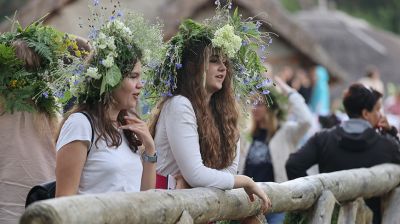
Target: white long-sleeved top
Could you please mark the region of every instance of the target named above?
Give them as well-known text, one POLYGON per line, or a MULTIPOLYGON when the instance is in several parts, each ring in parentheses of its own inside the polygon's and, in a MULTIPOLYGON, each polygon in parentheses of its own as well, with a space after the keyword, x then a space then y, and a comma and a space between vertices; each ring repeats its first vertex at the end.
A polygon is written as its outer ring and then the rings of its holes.
POLYGON ((158 156, 157 169, 157 173, 163 176, 172 175, 181 173, 190 186, 195 187, 213 187, 221 189, 232 189, 234 185, 234 175, 236 174, 239 161, 239 144, 237 144, 236 156, 232 164, 228 167, 222 170, 218 170, 206 167, 203 162, 201 157, 197 122, 194 110, 190 101, 186 97, 178 95, 171 98, 165 103, 161 111, 156 127, 156 131, 154 140, 158 156))
POLYGON ((313 122, 313 118, 312 114, 310 110, 306 104, 304 98, 300 94, 296 92, 292 92, 288 97, 291 115, 295 117, 296 121, 287 121, 281 125, 281 127, 275 134, 270 141, 269 145, 270 149, 270 153, 272 162, 275 182, 283 182, 288 180, 285 167, 285 164, 291 153, 295 152, 300 141, 304 136, 307 132, 311 126, 313 122))

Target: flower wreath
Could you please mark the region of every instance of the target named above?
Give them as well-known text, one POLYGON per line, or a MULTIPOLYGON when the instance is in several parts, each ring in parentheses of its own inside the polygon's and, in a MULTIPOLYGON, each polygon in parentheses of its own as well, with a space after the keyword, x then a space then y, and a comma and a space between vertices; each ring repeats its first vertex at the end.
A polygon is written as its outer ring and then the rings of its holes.
POLYGON ((59 79, 69 66, 69 59, 74 58, 79 55, 86 54, 78 49, 76 45, 76 41, 68 35, 49 26, 42 25, 42 19, 31 24, 24 29, 21 26, 17 21, 13 21, 13 26, 17 28, 13 31, 4 33, 0 35, 0 66, 2 73, 0 77, 0 95, 3 99, 3 104, 5 112, 13 113, 15 111, 44 112, 50 115, 55 115, 59 108, 55 92, 51 91, 49 87, 53 82, 59 79), (26 69, 23 61, 17 58, 13 43, 17 40, 23 40, 40 58, 40 65, 36 68, 26 69))
POLYGON ((64 94, 63 102, 68 102, 71 97, 78 97, 78 103, 96 102, 103 101, 106 95, 120 84, 123 78, 123 74, 129 73, 133 68, 132 60, 137 59, 143 63, 143 70, 145 74, 160 63, 163 51, 163 38, 161 30, 162 23, 151 24, 143 18, 143 16, 134 12, 125 12, 116 9, 121 5, 114 5, 114 10, 109 17, 105 16, 107 8, 100 6, 98 1, 94 1, 94 5, 90 8, 92 17, 88 20, 93 24, 89 24, 90 29, 89 34, 89 43, 91 43, 93 52, 88 64, 82 62, 77 64, 74 72, 70 73, 68 77, 64 78, 70 81, 67 83, 60 82, 53 87, 59 89, 64 89, 64 94))
POLYGON ((252 18, 243 21, 236 8, 231 17, 230 10, 233 4, 229 1, 223 8, 217 0, 216 15, 210 19, 205 20, 202 24, 189 19, 183 21, 179 28, 178 33, 167 43, 166 56, 160 67, 149 76, 147 81, 152 83, 145 86, 145 93, 153 104, 158 101, 160 97, 171 96, 174 89, 176 89, 177 75, 177 70, 181 69, 182 53, 185 45, 190 42, 206 38, 211 41, 212 47, 221 49, 230 60, 233 67, 233 81, 235 93, 237 97, 241 102, 250 103, 248 96, 253 95, 260 91, 263 94, 268 94, 273 83, 269 78, 264 78, 262 75, 266 70, 263 63, 266 58, 266 48, 273 42, 269 32, 264 32, 260 30, 262 23, 252 18))

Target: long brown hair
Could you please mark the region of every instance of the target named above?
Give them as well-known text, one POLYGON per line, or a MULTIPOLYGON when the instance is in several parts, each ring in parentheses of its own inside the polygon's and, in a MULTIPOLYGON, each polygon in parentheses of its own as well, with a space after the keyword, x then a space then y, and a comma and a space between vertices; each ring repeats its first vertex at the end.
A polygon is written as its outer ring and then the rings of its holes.
MULTIPOLYGON (((105 102, 99 102, 95 104, 80 104, 74 107, 69 111, 65 115, 64 119, 61 123, 58 135, 59 136, 61 128, 65 122, 68 117, 73 113, 86 112, 90 115, 93 125, 93 129, 97 135, 97 137, 93 143, 97 145, 98 142, 101 138, 105 141, 108 147, 117 147, 121 145, 122 141, 122 137, 118 130, 116 129, 115 125, 125 125, 127 124, 124 118, 129 113, 125 110, 121 110, 117 118, 116 122, 111 119, 108 112, 113 104, 115 103, 111 95, 111 93, 105 93, 111 96, 105 98, 105 102)), ((130 149, 135 152, 136 152, 141 143, 133 132, 128 130, 123 130, 124 135, 128 141, 130 149)), ((140 117, 136 114, 133 114, 137 117, 140 117)))
MULTIPOLYGON (((178 70, 177 79, 177 88, 173 91, 172 95, 182 95, 189 99, 194 109, 197 120, 201 156, 206 166, 211 168, 222 169, 231 165, 236 155, 236 144, 239 138, 238 123, 238 118, 239 114, 233 91, 232 76, 229 61, 227 63, 227 74, 222 85, 222 89, 212 95, 209 104, 204 100, 207 94, 204 85, 204 79, 205 67, 208 63, 209 55, 216 51, 209 47, 211 41, 207 40, 198 40, 188 43, 183 51, 182 62, 182 68, 178 70)), ((162 100, 157 107, 150 125, 150 130, 154 138, 156 125, 163 105, 170 97, 162 100)))

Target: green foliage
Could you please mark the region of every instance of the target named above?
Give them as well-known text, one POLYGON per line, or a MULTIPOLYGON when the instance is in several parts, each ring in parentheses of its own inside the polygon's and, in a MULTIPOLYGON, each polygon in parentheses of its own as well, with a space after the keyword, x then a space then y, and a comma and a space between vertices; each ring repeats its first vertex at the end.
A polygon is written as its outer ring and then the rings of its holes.
POLYGON ((306 212, 289 212, 285 214, 284 224, 306 224, 308 223, 308 219, 307 214, 306 212))
POLYGON ((333 214, 332 212, 331 224, 337 224, 338 222, 339 213, 340 209, 340 206, 337 202, 334 207, 333 214))
MULTIPOLYGON (((285 224, 305 224, 309 223, 309 211, 297 211, 293 212, 287 212, 285 216, 284 223, 285 224)), ((336 203, 333 210, 331 220, 331 224, 337 224, 339 215, 340 205, 337 203, 336 203)))
POLYGON ((14 25, 16 25, 16 30, 10 32, 4 33, 0 35, 0 66, 1 70, 0 83, 0 95, 3 99, 2 103, 6 111, 12 113, 16 111, 38 111, 47 113, 50 115, 54 115, 58 109, 56 100, 49 88, 49 84, 58 79, 61 73, 56 62, 67 54, 67 46, 64 41, 66 40, 64 34, 51 27, 44 26, 41 22, 35 22, 26 27, 25 29, 21 27, 19 23, 14 21, 14 25), (26 42, 27 46, 33 50, 41 59, 41 63, 38 68, 27 71, 22 61, 16 57, 15 50, 12 43, 17 40, 21 40, 26 42))
MULTIPOLYGON (((327 2, 333 2, 339 10, 342 10, 353 16, 363 19, 376 26, 381 28, 395 33, 400 34, 400 0, 367 0, 359 1, 337 0, 332 0, 327 2)), ((296 12, 302 10, 300 0, 281 0, 282 5, 290 12, 296 12)), ((308 1, 308 4, 317 6, 318 1, 308 1)))
POLYGON ((295 12, 301 10, 300 4, 299 4, 298 0, 281 0, 282 5, 289 11, 291 12, 295 12))
POLYGON ((336 0, 337 5, 338 9, 342 10, 356 17, 364 19, 370 23, 378 27, 400 34, 400 0, 385 0, 381 1, 375 0, 370 0, 358 1, 356 2, 352 1, 336 0))

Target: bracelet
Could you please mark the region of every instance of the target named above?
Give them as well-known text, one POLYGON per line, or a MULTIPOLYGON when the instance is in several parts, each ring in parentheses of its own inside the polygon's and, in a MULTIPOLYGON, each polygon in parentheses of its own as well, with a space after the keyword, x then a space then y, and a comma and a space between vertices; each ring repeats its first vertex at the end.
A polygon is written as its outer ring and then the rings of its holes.
POLYGON ((144 152, 143 151, 141 158, 142 156, 142 159, 144 162, 155 163, 157 162, 157 153, 153 153, 155 154, 151 156, 148 155, 144 152))

